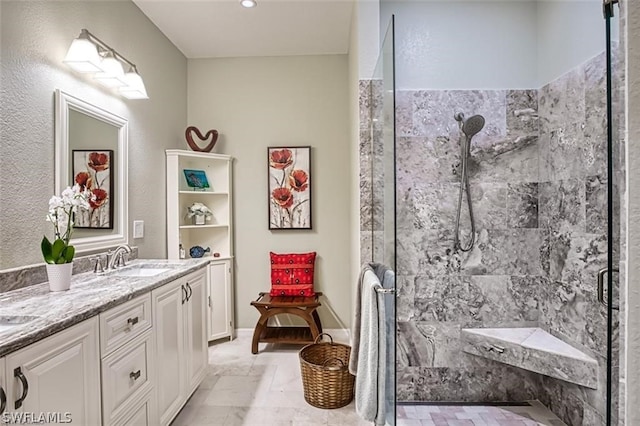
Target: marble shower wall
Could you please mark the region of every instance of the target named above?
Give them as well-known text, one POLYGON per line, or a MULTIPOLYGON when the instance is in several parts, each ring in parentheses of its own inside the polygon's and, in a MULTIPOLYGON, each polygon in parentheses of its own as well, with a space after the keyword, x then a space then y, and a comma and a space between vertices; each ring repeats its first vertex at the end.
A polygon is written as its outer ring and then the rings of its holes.
MULTIPOLYGON (((607 263, 606 144, 606 95, 604 58, 602 54, 537 90, 401 91, 396 94, 397 146, 397 239, 398 399, 402 401, 505 401, 540 399, 570 425, 601 425, 605 410, 606 309, 596 301, 596 274, 607 263), (462 353, 459 336, 461 327, 494 327, 539 326, 598 359, 601 373, 596 391, 462 353), (470 181, 477 227, 475 248, 467 254, 453 251, 453 235, 460 177, 459 129, 453 115, 459 111, 486 116, 486 127, 473 139, 470 181)), ((468 212, 463 202, 462 229, 466 239, 469 232, 468 212)))
POLYGON ((390 117, 385 117, 384 110, 384 92, 383 81, 379 79, 359 80, 359 147, 360 169, 360 264, 374 261, 384 263, 384 251, 385 247, 384 232, 385 222, 384 193, 383 189, 385 184, 384 155, 384 141, 385 129, 393 124, 389 122, 390 117))
MULTIPOLYGON (((541 255, 546 233, 540 226, 539 203, 539 132, 537 95, 535 90, 511 90, 437 91, 399 91, 396 96, 397 234, 398 399, 406 401, 507 401, 535 399, 540 390, 541 376, 520 369, 463 353, 460 332, 461 328, 476 327, 538 325, 541 313, 539 296, 544 274, 544 260, 541 255), (470 253, 458 253, 453 250, 454 230, 460 178, 460 132, 454 117, 455 112, 464 112, 466 116, 481 114, 487 119, 484 129, 473 138, 470 171, 471 191, 477 228, 476 247, 470 253)), ((469 216, 465 202, 462 213, 462 234, 465 241, 469 234, 469 216)))
MULTIPOLYGON (((588 353, 599 361, 600 376, 597 390, 588 389, 544 377, 540 399, 570 425, 603 425, 606 411, 606 375, 607 325, 606 308, 597 301, 597 271, 607 266, 607 169, 606 100, 606 57, 601 54, 541 88, 538 93, 540 129, 540 208, 541 226, 546 234, 542 252, 546 284, 541 289, 541 326, 576 347, 588 353)), ((614 202, 614 263, 619 262, 620 202, 614 202)), ((614 322, 614 377, 618 369, 618 321, 614 322)), ((614 424, 616 419, 618 385, 615 377, 613 390, 614 410, 614 424)), ((614 111, 622 111, 623 107, 614 105, 614 111)), ((618 285, 617 273, 614 277, 614 286, 618 285)), ((619 62, 614 58, 614 66, 619 69, 619 62)), ((614 163, 618 171, 620 163, 614 163)))

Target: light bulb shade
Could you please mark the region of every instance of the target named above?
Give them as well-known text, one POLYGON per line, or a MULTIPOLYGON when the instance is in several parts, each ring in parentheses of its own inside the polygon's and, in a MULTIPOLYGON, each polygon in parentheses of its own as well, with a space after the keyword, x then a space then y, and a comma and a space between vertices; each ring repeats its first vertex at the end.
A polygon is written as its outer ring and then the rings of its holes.
POLYGON ((85 38, 75 38, 69 48, 69 49, 63 62, 68 65, 76 71, 81 73, 100 72, 102 71, 101 65, 101 58, 98 53, 96 45, 87 39, 85 38))
POLYGON ((94 77, 99 83, 108 88, 117 88, 126 85, 122 64, 117 60, 113 54, 113 53, 108 52, 101 63, 102 72, 97 73, 94 77))
POLYGON ((256 6, 257 6, 257 2, 254 0, 241 0, 240 2, 243 7, 248 8, 252 8, 256 6))
POLYGON ((120 93, 125 97, 129 99, 149 99, 143 81, 141 77, 138 73, 133 70, 131 70, 125 74, 125 80, 127 83, 126 85, 119 88, 120 93))

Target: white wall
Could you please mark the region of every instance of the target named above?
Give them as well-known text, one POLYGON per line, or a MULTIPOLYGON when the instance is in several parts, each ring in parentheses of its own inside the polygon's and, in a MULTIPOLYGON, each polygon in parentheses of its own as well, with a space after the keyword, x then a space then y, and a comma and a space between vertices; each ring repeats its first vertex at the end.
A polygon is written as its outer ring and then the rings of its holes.
POLYGON ((187 62, 184 57, 131 1, 5 1, 0 3, 1 17, 0 116, 0 269, 42 262, 39 245, 43 235, 51 232, 51 225, 44 221, 49 200, 54 190, 54 90, 58 88, 129 119, 129 219, 145 220, 145 239, 132 241, 139 249, 140 257, 166 257, 164 148, 184 147, 183 134, 186 123, 187 62), (87 77, 76 73, 61 62, 71 42, 79 33, 85 27, 137 64, 151 99, 130 101, 99 87, 87 77))
POLYGON ((268 291, 270 287, 269 251, 282 252, 298 252, 317 251, 316 289, 326 294, 320 313, 324 327, 335 328, 350 323, 351 253, 350 249, 351 167, 348 65, 347 55, 310 56, 204 59, 196 59, 188 61, 188 122, 204 130, 215 128, 222 134, 214 151, 234 156, 234 241, 236 260, 236 324, 241 328, 253 328, 259 314, 249 303, 262 291, 268 291), (267 146, 312 145, 313 231, 269 231, 267 225, 267 146))
POLYGON ((627 304, 626 335, 625 339, 626 345, 626 366, 622 366, 626 372, 626 425, 633 425, 640 424, 640 355, 640 287, 638 283, 640 279, 640 240, 640 192, 636 189, 640 187, 640 2, 627 0, 625 4, 628 12, 626 41, 628 46, 627 57, 627 124, 628 134, 626 147, 627 171, 628 218, 627 249, 627 293, 626 300, 627 304))
MULTIPOLYGON (((597 55, 605 50, 605 21, 603 17, 601 0, 576 0, 572 1, 540 1, 537 5, 537 75, 538 83, 536 87, 540 87, 556 79, 571 69, 597 55)), ((615 40, 619 39, 618 33, 614 33, 611 37, 615 40)))
POLYGON ((382 3, 380 14, 384 30, 392 13, 396 18, 396 80, 398 90, 431 89, 472 89, 527 88, 534 87, 536 80, 536 3, 531 1, 507 2, 392 1, 382 3))
POLYGON ((351 39, 357 41, 357 50, 353 51, 353 44, 351 45, 350 54, 355 53, 358 59, 358 73, 359 79, 372 79, 378 58, 381 43, 379 26, 380 14, 380 5, 379 0, 356 0, 354 4, 351 39))

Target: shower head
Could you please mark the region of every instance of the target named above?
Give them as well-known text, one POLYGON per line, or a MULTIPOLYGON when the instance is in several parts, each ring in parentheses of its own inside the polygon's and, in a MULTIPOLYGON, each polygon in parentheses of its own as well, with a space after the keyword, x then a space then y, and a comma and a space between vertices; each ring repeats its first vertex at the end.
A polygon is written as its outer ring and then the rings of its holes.
POLYGON ((481 115, 474 115, 463 122, 462 126, 462 130, 468 138, 471 138, 479 132, 481 131, 485 123, 485 118, 481 115))

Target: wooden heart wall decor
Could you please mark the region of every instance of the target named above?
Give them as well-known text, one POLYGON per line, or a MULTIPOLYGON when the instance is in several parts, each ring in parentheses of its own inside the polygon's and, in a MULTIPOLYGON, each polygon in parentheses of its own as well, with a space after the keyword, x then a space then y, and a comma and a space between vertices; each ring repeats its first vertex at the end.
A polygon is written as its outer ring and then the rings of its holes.
POLYGON ((187 143, 192 150, 202 152, 210 152, 216 144, 218 137, 218 131, 213 129, 208 131, 204 137, 199 129, 194 126, 188 126, 185 132, 185 135, 187 143), (206 146, 201 148, 193 139, 193 133, 195 133, 200 142, 201 141, 208 142, 206 146), (209 137, 211 140, 209 141, 209 137))

